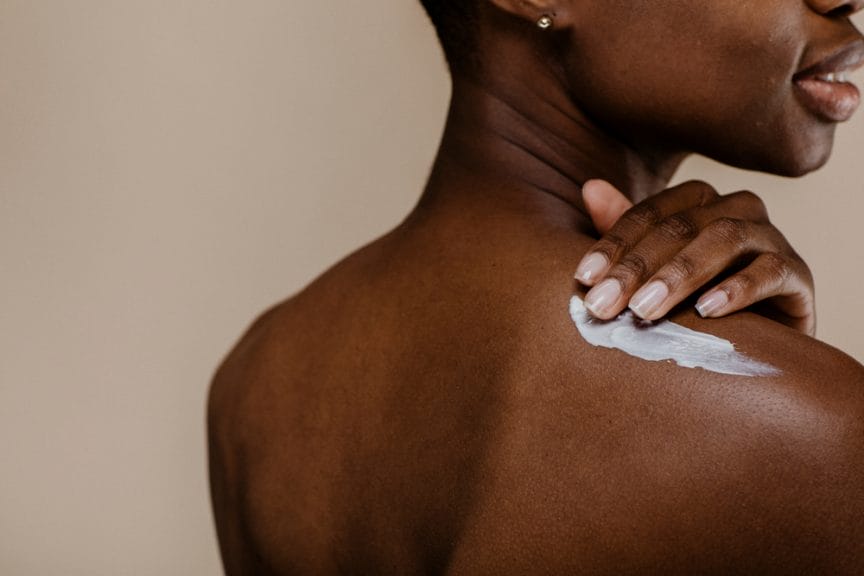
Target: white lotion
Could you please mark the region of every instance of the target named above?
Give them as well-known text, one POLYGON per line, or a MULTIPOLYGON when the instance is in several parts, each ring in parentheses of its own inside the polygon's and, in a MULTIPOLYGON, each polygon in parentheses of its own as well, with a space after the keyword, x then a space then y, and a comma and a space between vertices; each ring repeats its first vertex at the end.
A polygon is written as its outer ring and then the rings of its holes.
POLYGON ((594 346, 618 349, 632 356, 651 361, 672 360, 682 367, 699 368, 718 373, 745 376, 767 376, 781 372, 771 365, 754 360, 736 351, 733 344, 727 340, 708 334, 692 330, 667 320, 651 323, 641 320, 628 310, 612 320, 606 321, 596 319, 590 314, 578 296, 573 296, 570 301, 570 315, 583 338, 594 346))

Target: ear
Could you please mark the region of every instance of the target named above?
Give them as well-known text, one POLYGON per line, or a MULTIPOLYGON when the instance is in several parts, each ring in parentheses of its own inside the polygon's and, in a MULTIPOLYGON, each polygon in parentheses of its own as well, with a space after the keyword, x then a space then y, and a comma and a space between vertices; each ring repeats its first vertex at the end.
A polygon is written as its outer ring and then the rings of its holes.
POLYGON ((533 24, 538 22, 542 17, 546 16, 552 19, 551 30, 559 30, 570 27, 573 23, 572 18, 571 0, 488 0, 488 2, 501 10, 533 24))

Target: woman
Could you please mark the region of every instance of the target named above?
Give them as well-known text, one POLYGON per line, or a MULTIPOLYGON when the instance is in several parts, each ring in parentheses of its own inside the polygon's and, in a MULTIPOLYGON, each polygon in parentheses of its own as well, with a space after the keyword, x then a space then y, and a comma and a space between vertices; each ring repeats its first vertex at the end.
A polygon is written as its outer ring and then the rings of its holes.
POLYGON ((847 119, 858 105, 857 91, 843 76, 864 61, 864 41, 847 19, 861 0, 672 1, 576 0, 429 0, 424 3, 435 23, 453 73, 453 99, 438 157, 419 205, 397 229, 339 263, 298 295, 260 317, 224 363, 214 381, 210 401, 211 464, 214 507, 227 573, 577 573, 596 574, 863 573, 864 542, 857 530, 864 518, 864 367, 802 333, 812 330, 812 291, 807 270, 768 222, 760 202, 750 193, 720 196, 704 182, 663 190, 682 160, 695 151, 736 166, 788 175, 807 174, 828 160, 837 122, 847 119), (708 321, 769 296, 773 314, 802 331, 748 312, 708 321), (613 318, 627 307, 649 321, 668 314, 664 341, 653 328, 613 318), (674 306, 719 272, 743 262, 692 306, 674 306), (623 203, 607 182, 639 204, 614 224, 623 203), (583 258, 576 275, 593 289, 573 292, 573 259, 583 258), (701 365, 675 347, 684 342, 709 359, 701 365), (610 233, 597 243, 595 228, 610 233))

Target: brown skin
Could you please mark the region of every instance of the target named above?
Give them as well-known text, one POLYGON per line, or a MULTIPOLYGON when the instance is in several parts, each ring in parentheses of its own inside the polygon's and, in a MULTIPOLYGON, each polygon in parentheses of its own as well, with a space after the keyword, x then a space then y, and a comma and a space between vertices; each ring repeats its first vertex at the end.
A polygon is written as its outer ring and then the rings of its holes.
POLYGON ((586 294, 585 302, 595 316, 602 319, 612 319, 627 307, 644 320, 657 320, 720 274, 726 277, 700 297, 696 307, 703 317, 721 317, 758 303, 761 314, 813 336, 816 322, 813 279, 809 268, 769 220, 764 203, 753 193, 745 191, 720 196, 707 182, 689 181, 633 205, 607 182, 591 180, 583 188, 583 198, 598 231, 605 235, 589 250, 574 275, 583 285, 596 287, 586 294), (619 290, 616 298, 605 297, 603 302, 595 300, 603 291, 600 286, 611 283, 619 290), (665 292, 660 301, 647 299, 659 282, 665 292), (614 222, 608 222, 617 212, 618 216, 614 222))
POLYGON ((823 344, 771 320, 747 312, 717 320, 703 320, 688 305, 671 311, 676 322, 729 339, 744 353, 780 368, 778 377, 741 378, 640 360, 618 351, 594 348, 581 340, 566 311, 574 289, 573 266, 598 239, 580 198, 581 182, 604 177, 638 202, 663 190, 687 151, 703 151, 731 163, 794 175, 820 167, 830 152, 834 127, 816 120, 797 106, 786 79, 808 53, 839 47, 856 36, 838 0, 554 1, 484 1, 478 32, 483 74, 455 71, 453 104, 441 148, 424 196, 414 212, 393 232, 345 259, 296 296, 260 317, 220 368, 211 390, 209 416, 213 504, 227 574, 425 573, 708 574, 862 574, 864 566, 864 366, 823 344), (545 35, 530 24, 543 13, 555 13, 556 29, 545 35))

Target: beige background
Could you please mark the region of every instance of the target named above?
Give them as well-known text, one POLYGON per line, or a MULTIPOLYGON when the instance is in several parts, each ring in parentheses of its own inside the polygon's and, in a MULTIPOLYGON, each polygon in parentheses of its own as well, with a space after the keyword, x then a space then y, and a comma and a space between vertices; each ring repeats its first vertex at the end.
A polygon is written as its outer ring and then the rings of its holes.
MULTIPOLYGON (((203 411, 208 380, 216 363, 256 312, 293 292, 341 256, 396 224, 415 201, 435 148, 446 103, 448 84, 432 33, 415 1, 391 0, 340 3, 263 0, 1 0, 0 5, 0 399, 0 574, 18 575, 213 574, 220 570, 208 504, 203 411)), ((838 151, 828 169, 801 181, 788 181, 732 171, 697 159, 687 165, 686 175, 703 177, 726 191, 747 186, 765 195, 777 223, 811 263, 818 278, 821 337, 863 360, 864 342, 860 303, 863 116, 839 131, 838 151)))

